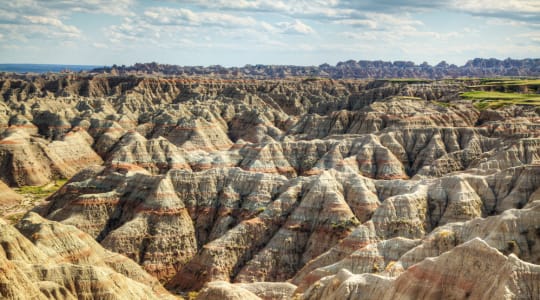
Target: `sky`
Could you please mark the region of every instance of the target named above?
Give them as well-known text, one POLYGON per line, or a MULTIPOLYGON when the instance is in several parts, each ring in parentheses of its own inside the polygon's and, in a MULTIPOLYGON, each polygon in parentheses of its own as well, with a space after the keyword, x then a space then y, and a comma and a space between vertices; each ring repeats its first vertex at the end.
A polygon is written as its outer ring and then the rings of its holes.
POLYGON ((184 65, 202 65, 243 66, 247 64, 267 64, 318 65, 325 63, 333 64, 351 59, 358 60, 405 60, 420 63, 425 61, 433 65, 443 60, 460 65, 473 58, 540 58, 540 0, 345 0, 149 0, 19 0, 13 1, 5 0, 0 7, 0 63, 48 63, 52 64, 129 65, 139 62, 153 62, 184 65))

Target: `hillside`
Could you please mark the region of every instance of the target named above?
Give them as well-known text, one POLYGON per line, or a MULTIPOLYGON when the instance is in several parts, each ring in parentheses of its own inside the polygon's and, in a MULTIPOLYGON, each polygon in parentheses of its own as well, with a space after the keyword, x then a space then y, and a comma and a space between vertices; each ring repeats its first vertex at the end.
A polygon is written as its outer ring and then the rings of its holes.
MULTIPOLYGON (((17 267, 18 276, 38 276, 43 283, 19 285, 0 275, 0 295, 14 300, 23 286, 32 286, 50 299, 44 291, 63 291, 63 284, 73 297, 87 292, 87 286, 78 289, 38 272, 51 256, 70 264, 60 276, 72 274, 69 268, 90 272, 99 267, 123 280, 121 288, 110 287, 117 297, 168 295, 155 281, 140 283, 140 277, 151 275, 173 293, 194 296, 198 291, 199 299, 345 299, 430 299, 453 298, 498 299, 537 298, 540 290, 540 113, 537 96, 540 91, 537 79, 487 79, 399 80, 292 78, 267 80, 95 74, 2 75, 0 79, 0 158, 1 202, 12 207, 23 201, 12 191, 68 180, 14 226, 3 224, 16 239, 38 254, 19 262, 8 243, 1 253, 17 267), (66 246, 62 238, 75 234, 91 259, 81 260, 73 252, 51 243, 51 251, 31 248, 52 241, 34 239, 44 228, 56 228, 54 241, 66 246), (108 262, 113 253, 125 255, 136 275, 108 262), (132 296, 120 293, 133 284, 132 296)), ((88 280, 109 288, 108 281, 97 275, 88 280)))

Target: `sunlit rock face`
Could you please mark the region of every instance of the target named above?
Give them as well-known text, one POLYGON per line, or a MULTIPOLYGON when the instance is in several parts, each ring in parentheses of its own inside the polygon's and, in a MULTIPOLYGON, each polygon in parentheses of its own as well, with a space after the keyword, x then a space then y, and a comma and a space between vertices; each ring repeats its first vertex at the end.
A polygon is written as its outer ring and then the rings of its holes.
POLYGON ((0 224, 3 228, 0 232, 0 268, 2 275, 0 279, 0 294, 3 299, 160 299, 174 299, 174 297, 163 288, 156 279, 147 273, 138 265, 126 257, 110 251, 103 248, 90 236, 74 227, 47 220, 34 213, 30 213, 14 227, 0 219, 0 224))
MULTIPOLYGON (((538 293, 540 254, 540 115, 532 106, 511 106, 480 110, 458 95, 474 82, 445 80, 424 82, 303 79, 265 80, 236 80, 95 75, 54 75, 47 78, 13 77, 0 80, 1 93, 0 132, 1 203, 16 203, 18 196, 10 192, 10 187, 45 184, 56 178, 69 178, 69 182, 34 210, 45 219, 32 214, 16 226, 33 243, 23 224, 44 222, 65 229, 66 235, 84 235, 84 243, 93 243, 82 260, 73 249, 68 258, 98 268, 104 253, 119 253, 129 267, 104 264, 140 288, 114 290, 113 295, 135 298, 141 295, 167 295, 158 282, 174 293, 199 292, 199 299, 351 299, 534 298, 538 293)), ((76 289, 41 276, 35 285, 20 278, 34 274, 24 265, 12 276, 33 295, 67 293, 76 298, 93 286, 76 289)), ((78 278, 74 271, 66 269, 54 277, 78 278)), ((25 264, 41 264, 44 258, 61 254, 42 253, 45 246, 38 251, 42 260, 25 264)), ((59 251, 56 244, 47 246, 59 251)))

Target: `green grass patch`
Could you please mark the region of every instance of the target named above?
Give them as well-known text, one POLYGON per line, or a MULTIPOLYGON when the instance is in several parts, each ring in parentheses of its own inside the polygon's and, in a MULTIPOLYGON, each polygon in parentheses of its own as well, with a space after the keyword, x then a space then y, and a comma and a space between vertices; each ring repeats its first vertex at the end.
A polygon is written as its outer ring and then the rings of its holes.
POLYGON ((488 91, 470 91, 470 92, 461 93, 461 97, 465 99, 473 100, 475 107, 479 109, 494 108, 498 108, 507 105, 527 105, 540 106, 540 94, 530 94, 512 93, 508 93, 488 91))
POLYGON ((198 296, 199 292, 195 291, 190 291, 187 296, 188 298, 186 299, 191 300, 195 300, 198 296))
POLYGON ((439 106, 446 107, 452 107, 452 104, 448 102, 434 101, 431 102, 439 106))
POLYGON ((22 198, 21 201, 17 204, 5 209, 4 211, 0 212, 0 217, 1 217, 7 220, 12 224, 16 223, 25 215, 27 211, 31 209, 62 187, 67 181, 67 179, 59 179, 45 185, 41 186, 24 186, 17 188, 12 189, 23 197, 22 198))
POLYGON ((417 83, 430 83, 434 81, 430 79, 418 78, 391 78, 389 79, 385 79, 385 81, 396 83, 408 83, 412 84, 417 83))
POLYGON ((419 97, 405 96, 394 96, 391 98, 401 100, 413 100, 417 101, 419 100, 423 100, 423 99, 419 97))
POLYGON ((519 79, 513 78, 486 78, 475 81, 474 85, 469 86, 469 88, 478 89, 484 89, 507 90, 514 91, 522 89, 529 90, 540 90, 540 79, 536 78, 523 78, 519 79))
POLYGON ((499 92, 485 91, 473 91, 469 92, 465 92, 460 95, 464 98, 475 100, 475 99, 498 100, 505 100, 536 99, 534 98, 540 99, 540 95, 532 94, 508 93, 499 92))
POLYGON ((44 198, 50 195, 55 192, 67 182, 67 179, 58 179, 51 183, 41 186, 24 186, 14 189, 20 194, 30 196, 34 198, 44 198))
POLYGON ((540 79, 513 79, 504 78, 500 79, 487 79, 481 80, 481 85, 486 86, 496 86, 500 85, 513 86, 534 85, 540 85, 540 79))

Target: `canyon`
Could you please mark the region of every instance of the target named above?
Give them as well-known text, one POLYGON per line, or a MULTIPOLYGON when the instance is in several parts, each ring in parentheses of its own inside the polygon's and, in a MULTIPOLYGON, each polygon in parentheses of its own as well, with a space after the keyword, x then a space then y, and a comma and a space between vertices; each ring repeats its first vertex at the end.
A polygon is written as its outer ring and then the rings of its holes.
MULTIPOLYGON (((5 211, 23 203, 19 190, 27 186, 42 187, 61 179, 67 182, 20 217, 1 220, 0 295, 8 299, 95 299, 144 299, 181 297, 212 299, 540 299, 540 101, 539 79, 438 78, 356 79, 346 74, 344 79, 308 75, 269 79, 210 76, 159 76, 127 69, 116 75, 116 71, 51 74, 0 74, 0 207, 5 211)), ((475 61, 470 67, 487 68, 487 62, 475 61)))

